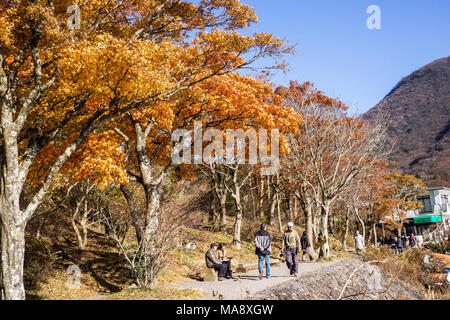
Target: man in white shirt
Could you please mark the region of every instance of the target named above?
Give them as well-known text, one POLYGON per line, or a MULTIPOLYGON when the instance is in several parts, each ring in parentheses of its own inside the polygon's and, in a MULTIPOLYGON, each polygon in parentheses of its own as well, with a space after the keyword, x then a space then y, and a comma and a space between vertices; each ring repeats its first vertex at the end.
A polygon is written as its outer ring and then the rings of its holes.
POLYGON ((365 246, 364 239, 359 233, 359 232, 357 229, 354 240, 354 244, 356 249, 357 254, 360 255, 362 251, 363 251, 365 246))

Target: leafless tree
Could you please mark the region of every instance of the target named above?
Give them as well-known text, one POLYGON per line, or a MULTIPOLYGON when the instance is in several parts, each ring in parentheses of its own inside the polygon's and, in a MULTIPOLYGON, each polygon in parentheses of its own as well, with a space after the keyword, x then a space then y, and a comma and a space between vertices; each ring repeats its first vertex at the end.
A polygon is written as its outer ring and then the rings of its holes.
POLYGON ((288 99, 288 104, 300 113, 303 119, 300 125, 300 134, 290 136, 291 154, 288 159, 289 169, 299 181, 298 194, 300 199, 304 202, 307 213, 314 204, 318 205, 320 220, 320 230, 324 237, 325 243, 323 247, 324 255, 329 256, 328 229, 328 223, 331 207, 338 197, 356 178, 375 163, 385 158, 387 153, 384 145, 384 141, 386 129, 384 124, 381 120, 370 125, 351 117, 341 108, 330 106, 323 106, 316 103, 300 103, 293 99, 288 99))

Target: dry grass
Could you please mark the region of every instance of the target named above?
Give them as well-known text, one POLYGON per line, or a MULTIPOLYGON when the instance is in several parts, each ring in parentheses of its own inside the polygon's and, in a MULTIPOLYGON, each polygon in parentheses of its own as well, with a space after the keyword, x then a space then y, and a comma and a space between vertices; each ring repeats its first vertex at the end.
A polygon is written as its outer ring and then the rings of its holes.
POLYGON ((201 290, 187 289, 178 289, 158 288, 153 289, 127 289, 117 293, 107 296, 104 300, 198 300, 202 298, 204 294, 201 290))
POLYGON ((27 292, 28 296, 27 299, 52 300, 88 300, 100 294, 101 288, 95 280, 89 273, 81 274, 80 289, 69 289, 66 284, 69 277, 69 275, 62 271, 53 271, 51 276, 46 283, 42 284, 39 289, 27 292))
MULTIPOLYGON (((436 284, 440 281, 436 278, 440 271, 439 264, 426 265, 423 261, 425 254, 432 256, 432 251, 422 249, 424 248, 407 250, 406 252, 400 255, 394 255, 391 249, 386 246, 381 248, 369 248, 365 254, 364 260, 369 261, 378 260, 387 262, 378 264, 382 271, 387 274, 392 278, 400 281, 407 286, 418 290, 426 297, 433 299, 448 299, 448 287, 436 284), (432 293, 432 297, 428 296, 432 293)), ((430 261, 434 261, 433 257, 430 261)))

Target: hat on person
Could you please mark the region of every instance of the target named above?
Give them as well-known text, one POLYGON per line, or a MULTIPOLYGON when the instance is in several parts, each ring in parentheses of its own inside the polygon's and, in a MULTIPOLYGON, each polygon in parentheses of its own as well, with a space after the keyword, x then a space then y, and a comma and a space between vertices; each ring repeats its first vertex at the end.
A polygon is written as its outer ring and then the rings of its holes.
POLYGON ((291 222, 288 222, 287 226, 289 227, 293 227, 295 225, 291 222))
POLYGON ((213 247, 217 247, 217 244, 216 243, 212 243, 210 246, 211 250, 213 247))

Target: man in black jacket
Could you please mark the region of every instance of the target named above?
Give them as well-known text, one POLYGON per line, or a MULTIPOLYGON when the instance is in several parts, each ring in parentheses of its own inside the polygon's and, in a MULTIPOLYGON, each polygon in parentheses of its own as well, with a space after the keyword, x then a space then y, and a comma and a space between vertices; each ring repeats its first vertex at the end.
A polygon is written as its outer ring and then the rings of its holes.
POLYGON ((302 255, 302 261, 304 261, 304 256, 306 253, 309 257, 310 261, 312 261, 314 260, 310 252, 311 248, 311 245, 309 239, 308 239, 306 231, 304 231, 302 237, 301 237, 302 255))
POLYGON ((264 266, 263 267, 264 260, 266 265, 266 278, 270 278, 270 264, 271 242, 271 235, 266 231, 267 225, 262 223, 259 231, 255 233, 254 241, 256 248, 256 253, 259 259, 259 279, 261 280, 263 276, 264 266))

